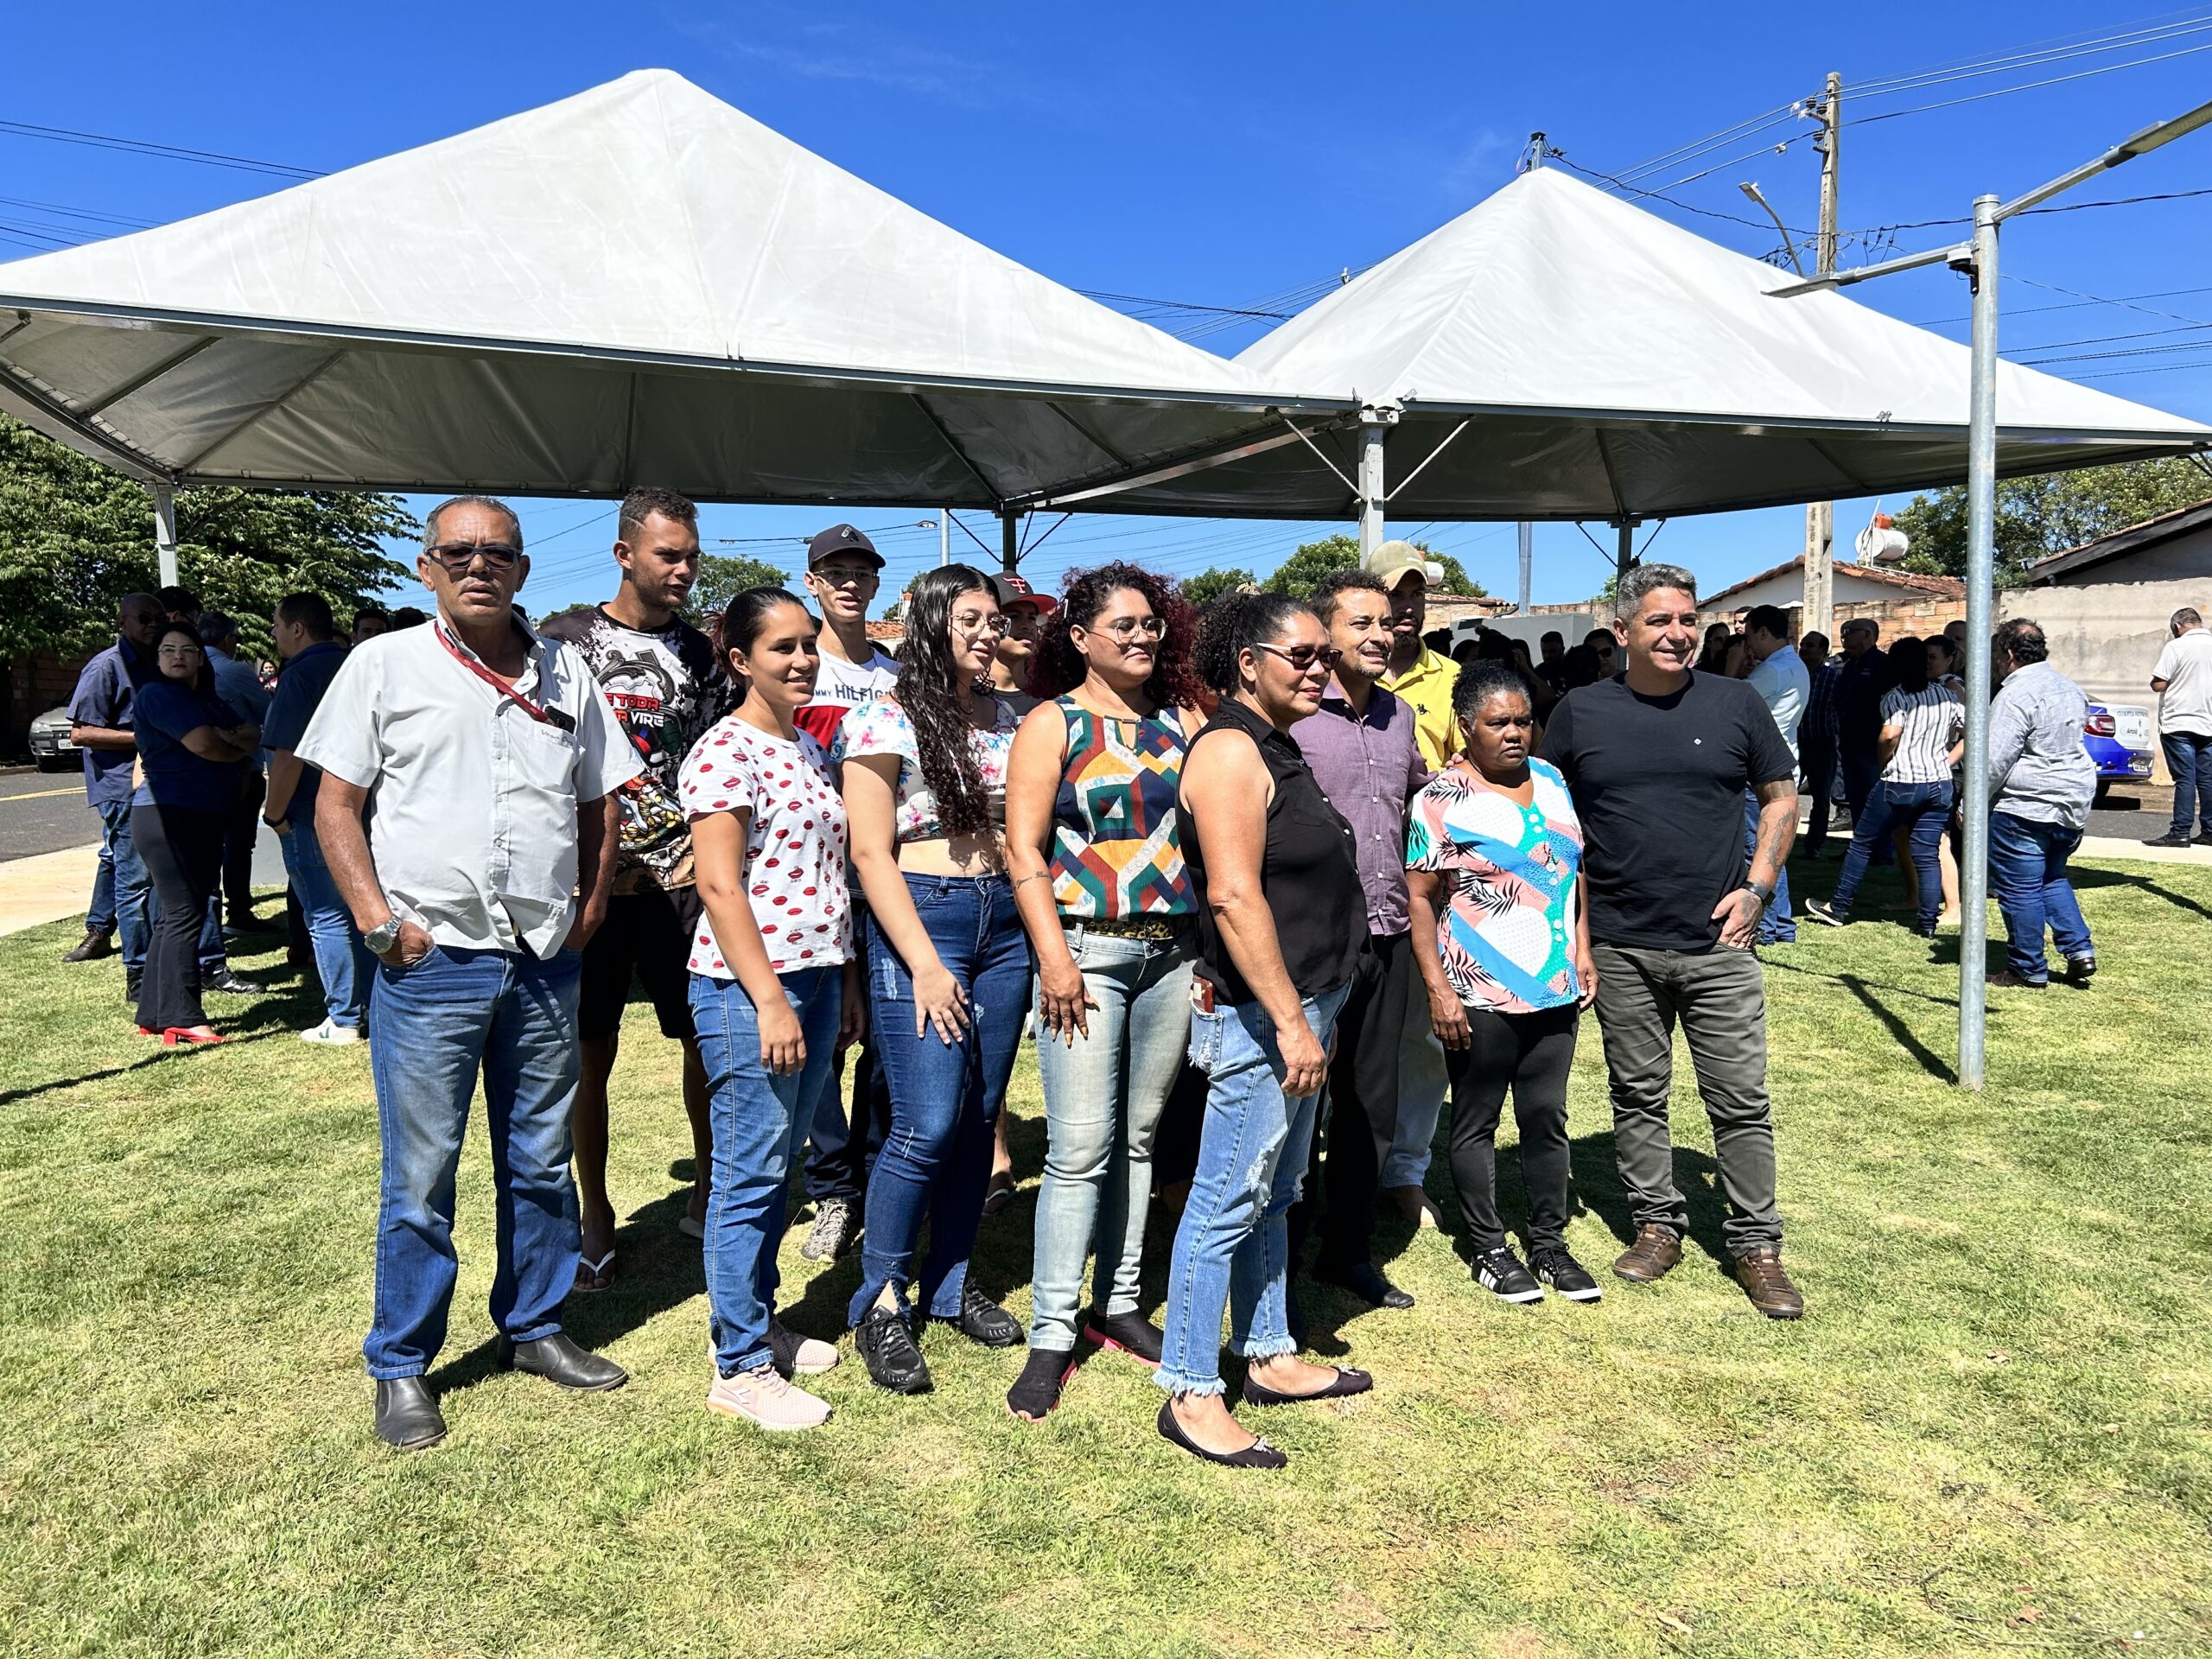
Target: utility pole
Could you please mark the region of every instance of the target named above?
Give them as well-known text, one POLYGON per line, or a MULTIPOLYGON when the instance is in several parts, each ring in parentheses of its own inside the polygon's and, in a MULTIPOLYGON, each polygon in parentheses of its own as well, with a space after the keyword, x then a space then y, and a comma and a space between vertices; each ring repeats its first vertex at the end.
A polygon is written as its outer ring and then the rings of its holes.
MULTIPOLYGON (((1816 630, 1833 642, 1833 579, 1834 503, 1823 501, 1807 505, 1801 632, 1816 630)), ((1819 111, 1823 129, 1814 143, 1821 157, 1816 261, 1817 275, 1824 277, 1834 274, 1837 251, 1840 74, 1828 73, 1819 111)))
POLYGON ((1530 610, 1532 596, 1533 555, 1533 523, 1522 520, 1518 524, 1518 613, 1525 616, 1530 610))

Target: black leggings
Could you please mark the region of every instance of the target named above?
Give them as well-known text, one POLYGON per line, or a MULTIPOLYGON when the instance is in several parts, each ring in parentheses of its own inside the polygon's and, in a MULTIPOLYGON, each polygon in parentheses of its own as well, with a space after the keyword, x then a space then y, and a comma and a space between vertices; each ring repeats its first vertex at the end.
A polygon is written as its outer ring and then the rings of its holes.
POLYGON ((199 939, 221 874, 226 820, 224 815, 176 807, 143 804, 133 807, 131 823, 135 848, 146 868, 158 903, 158 917, 151 931, 137 1006, 137 1024, 153 1033, 206 1024, 200 997, 199 939))
POLYGON ((1466 1009, 1471 1042, 1467 1049, 1444 1051, 1454 1102, 1450 1156, 1463 1224, 1469 1241, 1479 1250, 1497 1248, 1506 1242, 1495 1192, 1495 1137, 1509 1086, 1512 1090, 1528 1213, 1526 1236, 1532 1249, 1561 1244, 1569 1207, 1570 1154, 1567 1129, 1567 1086, 1575 1047, 1579 1008, 1570 1006, 1529 1014, 1504 1014, 1471 1007, 1466 1009))

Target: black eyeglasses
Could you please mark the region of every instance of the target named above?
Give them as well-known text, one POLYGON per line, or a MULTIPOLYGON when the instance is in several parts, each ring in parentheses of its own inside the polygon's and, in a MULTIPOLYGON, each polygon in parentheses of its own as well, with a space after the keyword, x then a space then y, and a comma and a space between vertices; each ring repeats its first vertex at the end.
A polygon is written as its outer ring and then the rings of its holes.
POLYGON ((480 556, 492 572, 512 569, 522 556, 522 549, 509 544, 449 543, 427 548, 427 556, 435 560, 448 574, 458 577, 467 573, 480 556))
POLYGON ((1317 664, 1333 671, 1344 654, 1336 647, 1304 645, 1287 648, 1261 641, 1255 648, 1279 656, 1297 673, 1308 672, 1317 664))

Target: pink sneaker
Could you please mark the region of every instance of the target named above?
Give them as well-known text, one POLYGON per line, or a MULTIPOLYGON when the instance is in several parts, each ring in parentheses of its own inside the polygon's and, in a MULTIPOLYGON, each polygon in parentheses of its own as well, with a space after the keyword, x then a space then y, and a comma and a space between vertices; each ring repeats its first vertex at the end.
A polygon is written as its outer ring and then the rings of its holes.
POLYGON ((768 1433, 817 1428, 828 1421, 832 1413, 830 1404, 790 1384, 770 1365, 717 1379, 708 1396, 709 1410, 746 1419, 768 1433))

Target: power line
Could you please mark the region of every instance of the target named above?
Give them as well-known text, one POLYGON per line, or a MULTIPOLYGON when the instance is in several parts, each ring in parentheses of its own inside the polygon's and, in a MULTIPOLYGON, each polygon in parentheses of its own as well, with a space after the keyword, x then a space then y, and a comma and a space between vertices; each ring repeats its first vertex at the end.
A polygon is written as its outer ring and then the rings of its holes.
POLYGON ((1846 120, 1841 124, 1847 127, 1868 124, 1966 105, 2022 92, 2059 85, 2212 50, 2212 41, 2167 53, 2042 79, 1900 110, 1885 111, 1846 120))
POLYGON ((2027 68, 2184 37, 2212 27, 2212 16, 2199 13, 2173 22, 2132 27, 2116 33, 2069 45, 2034 46, 1984 58, 1894 77, 1847 86, 1845 90, 1859 99, 1892 94, 2014 69, 2027 68))
POLYGON ((91 147, 120 150, 165 159, 182 161, 303 181, 327 176, 320 171, 250 158, 103 134, 0 119, 0 133, 91 147))

